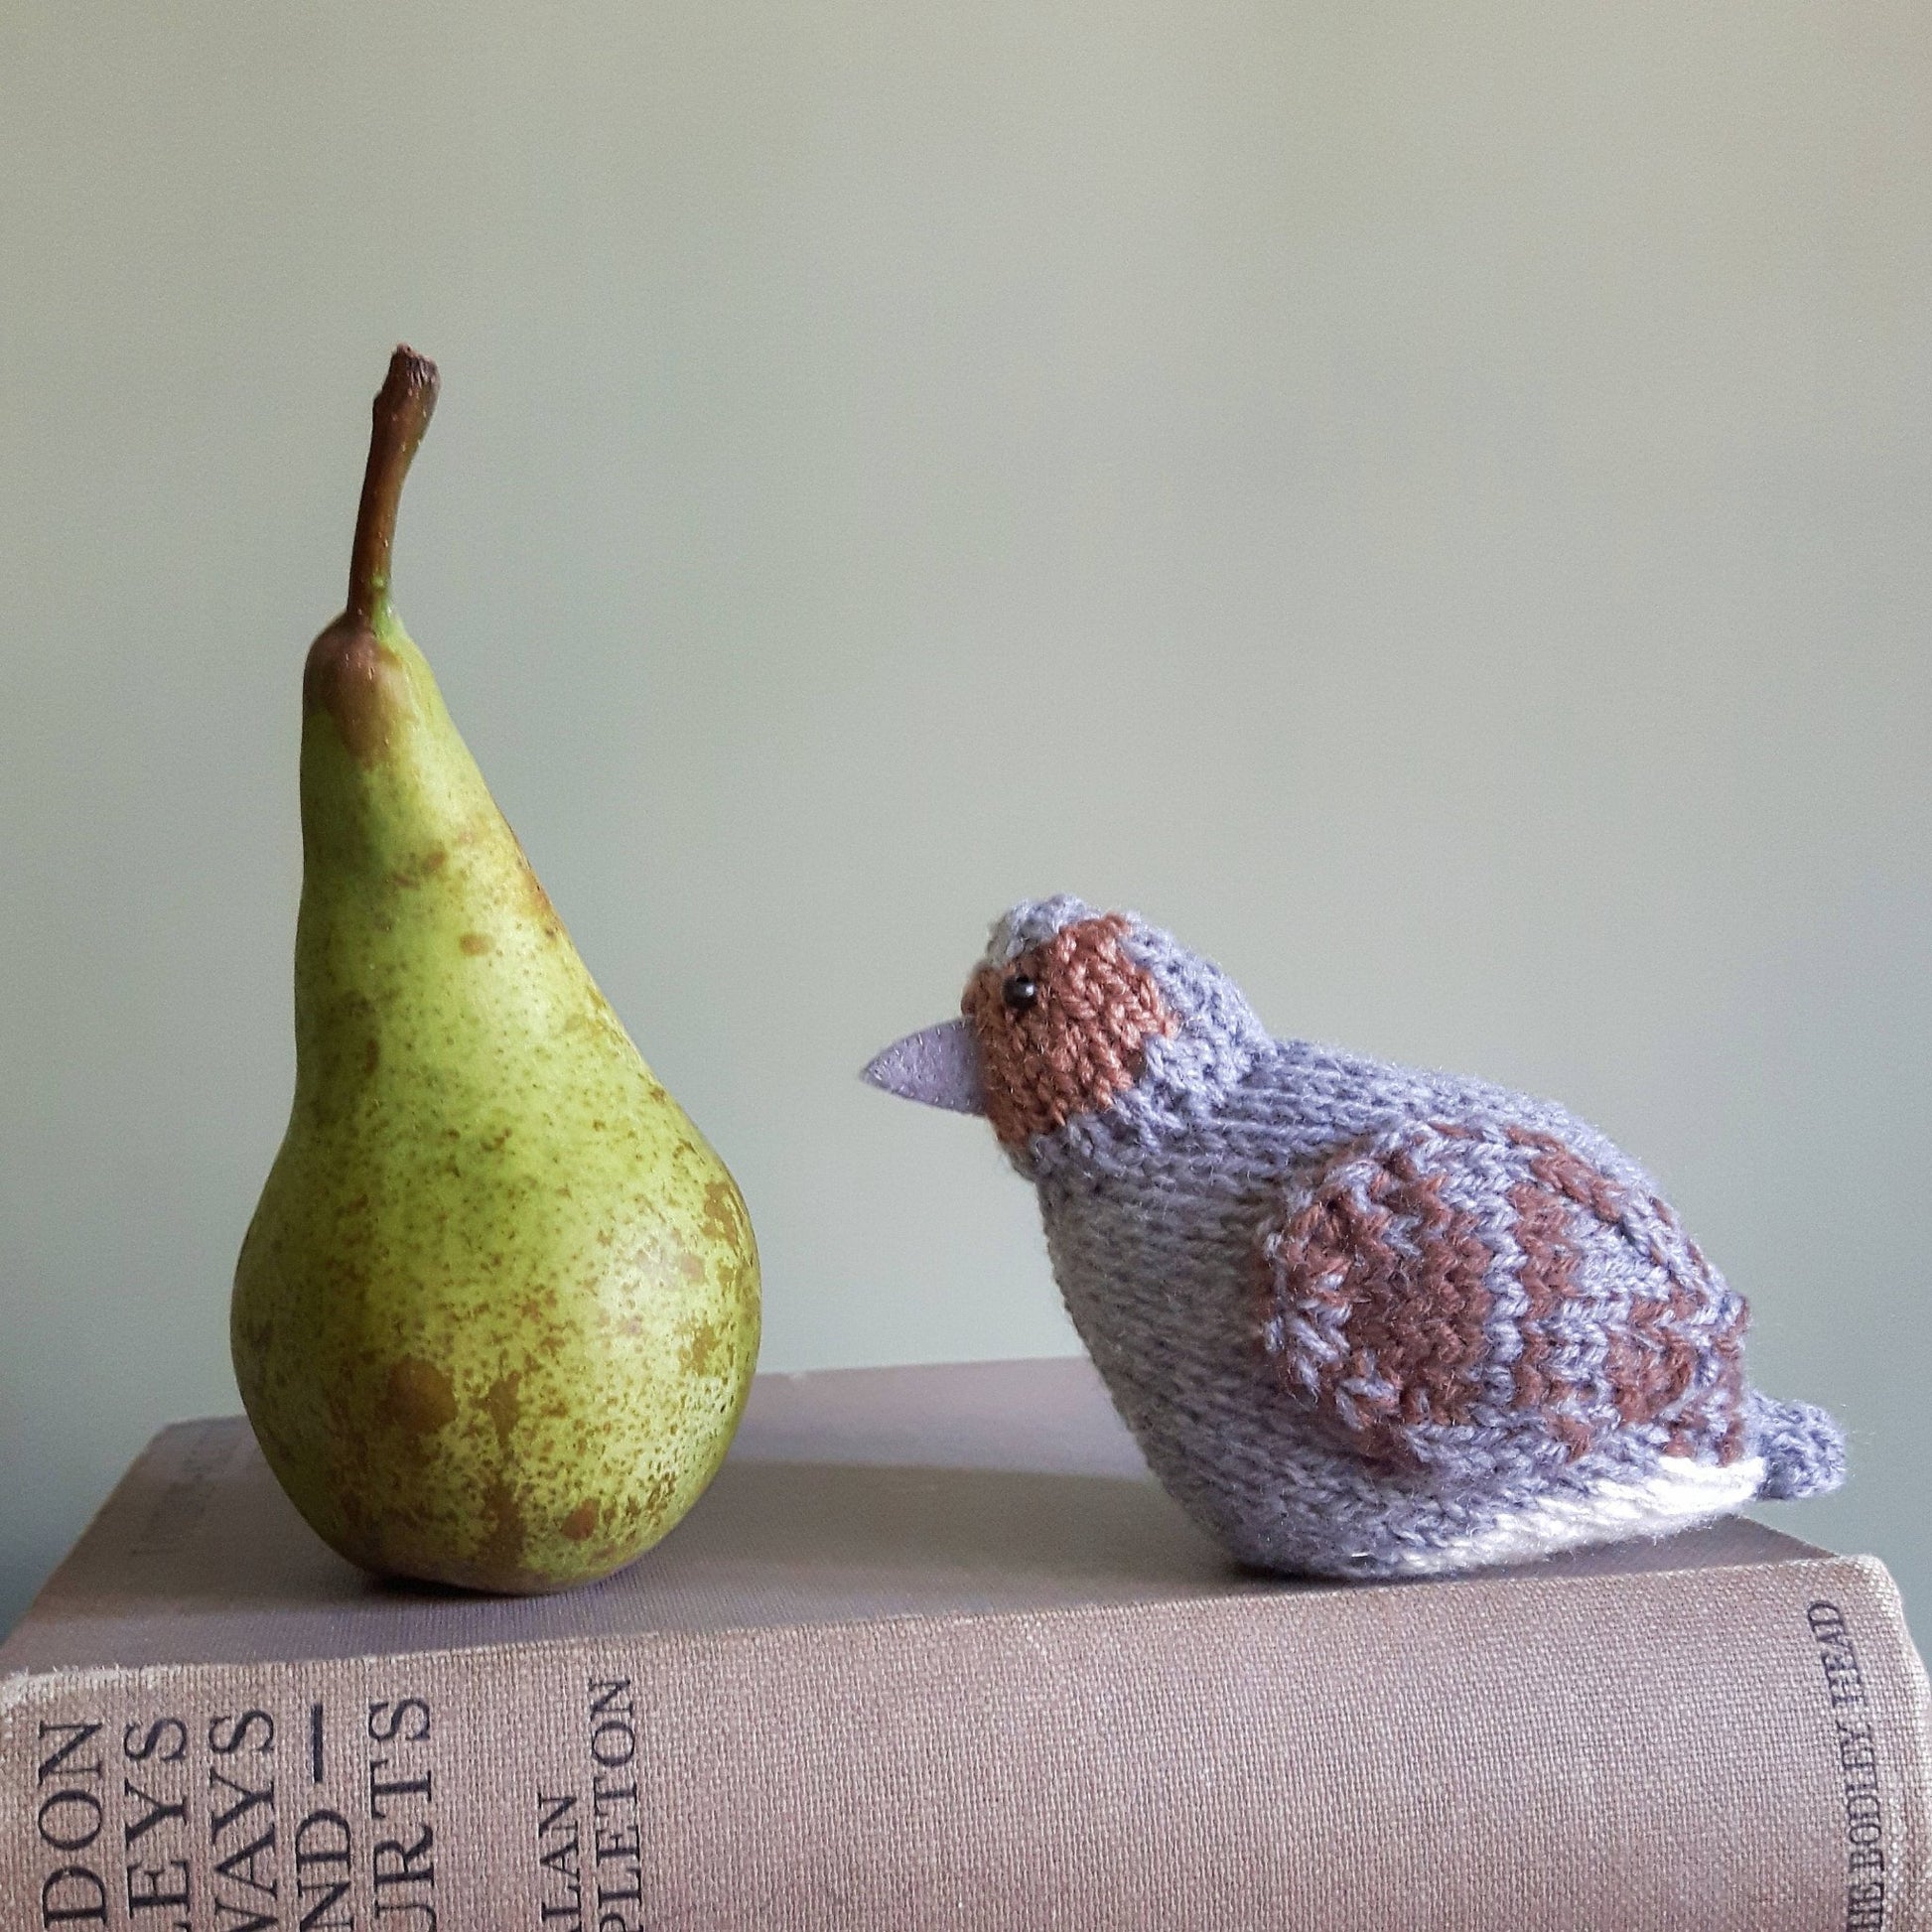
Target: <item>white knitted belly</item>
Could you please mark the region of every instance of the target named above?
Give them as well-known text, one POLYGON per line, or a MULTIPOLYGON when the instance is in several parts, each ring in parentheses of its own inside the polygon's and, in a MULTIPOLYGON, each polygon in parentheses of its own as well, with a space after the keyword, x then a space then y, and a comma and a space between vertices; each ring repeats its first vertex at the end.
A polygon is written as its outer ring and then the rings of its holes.
POLYGON ((1602 1481, 1586 1492, 1555 1492, 1506 1515, 1481 1533, 1448 1542, 1439 1550, 1406 1552, 1400 1563, 1401 1574, 1423 1576, 1488 1565, 1515 1563, 1568 1549, 1626 1538, 1663 1536, 1734 1511, 1754 1497, 1766 1473, 1763 1458, 1753 1456, 1725 1465, 1696 1462, 1684 1457, 1665 1457, 1649 1476, 1630 1482, 1602 1481))

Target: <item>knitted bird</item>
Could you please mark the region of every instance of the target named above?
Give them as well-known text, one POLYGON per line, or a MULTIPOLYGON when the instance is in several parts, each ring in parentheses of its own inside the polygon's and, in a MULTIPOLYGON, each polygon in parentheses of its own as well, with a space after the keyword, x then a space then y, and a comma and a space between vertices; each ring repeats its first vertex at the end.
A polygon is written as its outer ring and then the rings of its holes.
POLYGON ((987 1117, 1014 1167, 1036 1185, 1051 1260, 1070 1317, 1157 1476, 1240 1560, 1268 1570, 1355 1577, 1441 1574, 1690 1526, 1763 1498, 1804 1497, 1843 1481, 1844 1436, 1822 1409, 1766 1398, 1744 1381, 1745 1304, 1698 1250, 1640 1167, 1561 1107, 1472 1079, 1407 1068, 1266 1033, 1231 980, 1161 929, 1064 897, 1018 904, 997 923, 955 1020, 898 1040, 864 1070, 871 1083, 913 1100, 987 1117))

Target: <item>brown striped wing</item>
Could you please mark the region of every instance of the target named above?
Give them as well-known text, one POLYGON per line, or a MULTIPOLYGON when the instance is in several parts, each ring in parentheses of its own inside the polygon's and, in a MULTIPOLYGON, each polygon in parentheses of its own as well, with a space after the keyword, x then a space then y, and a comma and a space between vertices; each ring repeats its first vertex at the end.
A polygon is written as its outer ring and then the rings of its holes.
POLYGON ((1451 1123, 1415 1123, 1341 1151, 1289 1190, 1259 1232, 1259 1340, 1289 1399, 1312 1411, 1334 1436, 1374 1462, 1438 1469, 1569 1461, 1617 1447, 1729 1463, 1744 1452, 1743 1335, 1748 1312, 1653 1194, 1599 1168, 1558 1139, 1519 1128, 1473 1129, 1451 1123))

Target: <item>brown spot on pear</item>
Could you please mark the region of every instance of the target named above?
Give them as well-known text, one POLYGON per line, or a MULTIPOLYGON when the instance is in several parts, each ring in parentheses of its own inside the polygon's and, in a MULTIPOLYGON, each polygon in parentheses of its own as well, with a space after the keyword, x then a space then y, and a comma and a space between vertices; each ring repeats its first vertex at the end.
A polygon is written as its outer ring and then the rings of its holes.
POLYGON ((682 1364, 687 1373, 695 1377, 709 1376, 719 1351, 722 1339, 715 1323, 708 1320, 694 1324, 687 1330, 682 1355, 682 1364))
POLYGON ((395 886, 406 891, 417 891, 444 869, 448 859, 447 849, 441 844, 435 844, 425 852, 406 860, 388 875, 395 886))
POLYGON ((410 694, 406 673, 397 654, 378 639, 372 627, 345 615, 322 632, 312 645, 305 668, 303 694, 305 717, 325 716, 332 721, 345 748, 358 764, 369 767, 390 750, 398 722, 410 712, 410 694))
POLYGON ((434 1435, 454 1420, 458 1409, 450 1375, 445 1370, 418 1358, 402 1357, 393 1364, 388 1375, 382 1412, 385 1419, 413 1438, 434 1435))
POLYGON ((483 1405, 497 1436, 499 1447, 505 1448, 518 1419, 520 1408, 518 1391, 522 1376, 521 1371, 514 1371, 499 1377, 491 1386, 483 1405))
POLYGON ((735 1188, 729 1180, 721 1177, 711 1180, 704 1188, 702 1218, 705 1233, 720 1244, 729 1246, 737 1244, 742 1213, 735 1188))
POLYGON ((485 1587, 514 1590, 527 1587, 522 1559, 527 1532, 521 1507, 511 1485, 498 1476, 486 1485, 483 1501, 491 1522, 488 1534, 471 1569, 485 1587))

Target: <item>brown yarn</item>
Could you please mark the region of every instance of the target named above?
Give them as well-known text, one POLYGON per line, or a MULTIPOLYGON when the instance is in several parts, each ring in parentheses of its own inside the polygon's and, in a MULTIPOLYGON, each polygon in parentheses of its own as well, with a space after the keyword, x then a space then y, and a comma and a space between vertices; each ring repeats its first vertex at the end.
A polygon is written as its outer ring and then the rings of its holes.
MULTIPOLYGON (((1654 1233, 1643 1234, 1641 1247, 1668 1284, 1665 1295, 1634 1300, 1626 1323, 1611 1333, 1604 1349, 1606 1390, 1622 1422, 1667 1421, 1664 1453, 1690 1456, 1721 1416, 1725 1421, 1718 1459, 1725 1465, 1741 1457, 1745 1445, 1742 1341, 1748 1315, 1740 1298, 1732 1319, 1694 1338, 1699 1308, 1715 1286, 1707 1261, 1683 1235, 1668 1205, 1651 1195, 1646 1203, 1665 1227, 1684 1241, 1691 1268, 1675 1265, 1654 1233), (1704 1387, 1696 1388, 1702 1357, 1716 1364, 1704 1387)), ((1530 1240, 1524 1225, 1530 1218, 1547 1227, 1546 1210, 1567 1200, 1602 1224, 1637 1240, 1624 1196, 1605 1175, 1557 1139, 1517 1130, 1510 1138, 1535 1153, 1530 1166, 1534 1179, 1510 1191, 1518 1213, 1518 1238, 1526 1253, 1524 1280, 1528 1287, 1530 1240)), ((1529 1360, 1535 1321, 1525 1327, 1523 1360, 1529 1360)))
POLYGON ((1363 1454, 1385 1461, 1411 1460, 1404 1427, 1419 1424, 1461 1426, 1471 1422, 1491 1298, 1483 1282, 1491 1259, 1471 1216, 1441 1201, 1442 1175, 1422 1173, 1400 1149, 1368 1179, 1366 1209, 1346 1190, 1322 1191, 1289 1224, 1280 1251, 1285 1293, 1310 1312, 1332 1310, 1343 1317, 1344 1352, 1318 1374, 1315 1395, 1320 1408, 1343 1415, 1363 1454), (1403 1252, 1390 1238, 1398 1220, 1412 1224, 1414 1252, 1403 1252))
MULTIPOLYGON (((1611 1177, 1554 1137, 1511 1128, 1506 1137, 1529 1156, 1527 1174, 1508 1189, 1524 1306, 1511 1377, 1512 1408, 1539 1413, 1571 1460, 1588 1453, 1620 1426, 1663 1423, 1665 1453, 1694 1455, 1716 1431, 1723 1464, 1744 1454, 1743 1303, 1716 1329, 1699 1319, 1717 1284, 1661 1202, 1645 1203, 1682 1247, 1675 1259, 1611 1177), (1630 1243, 1655 1266, 1664 1293, 1634 1300, 1625 1320, 1609 1324, 1602 1356, 1585 1377, 1564 1373, 1563 1309, 1586 1293, 1586 1238, 1594 1223, 1630 1243)), ((1492 1343, 1485 1329, 1494 1306, 1486 1281, 1494 1258, 1473 1215, 1443 1200, 1444 1173, 1424 1168, 1411 1145, 1390 1148, 1361 1172, 1366 1148, 1358 1144, 1336 1155, 1301 1209, 1262 1241, 1263 1316, 1285 1308, 1339 1345, 1315 1354, 1310 1383, 1293 1383, 1371 1459, 1414 1466, 1413 1426, 1461 1427, 1474 1422, 1492 1343)), ((1422 1131, 1449 1142, 1474 1138, 1455 1123, 1434 1123, 1422 1131)))
POLYGON ((981 967, 962 998, 962 1011, 978 1035, 987 1114, 1002 1143, 1021 1147, 1033 1136, 1056 1130, 1078 1113, 1098 1111, 1134 1084, 1142 1070, 1144 1046, 1149 1037, 1172 1035, 1177 1025, 1160 998, 1152 976, 1128 957, 1120 942, 1128 921, 1113 914, 1072 923, 1001 968, 981 967), (1036 1001, 1029 1011, 1016 1012, 1005 1003, 1004 985, 1017 977, 1035 982, 1036 1001))
POLYGON ((1521 1348, 1513 1374, 1516 1407, 1545 1410, 1552 1433, 1574 1460, 1592 1448, 1595 1433, 1567 1405, 1578 1393, 1577 1385, 1558 1371, 1549 1320, 1577 1291, 1583 1256, 1573 1236, 1573 1207, 1540 1171, 1535 1179, 1523 1180, 1507 1191, 1516 1216, 1514 1234, 1523 1258, 1517 1277, 1527 1304, 1521 1327, 1521 1348))

